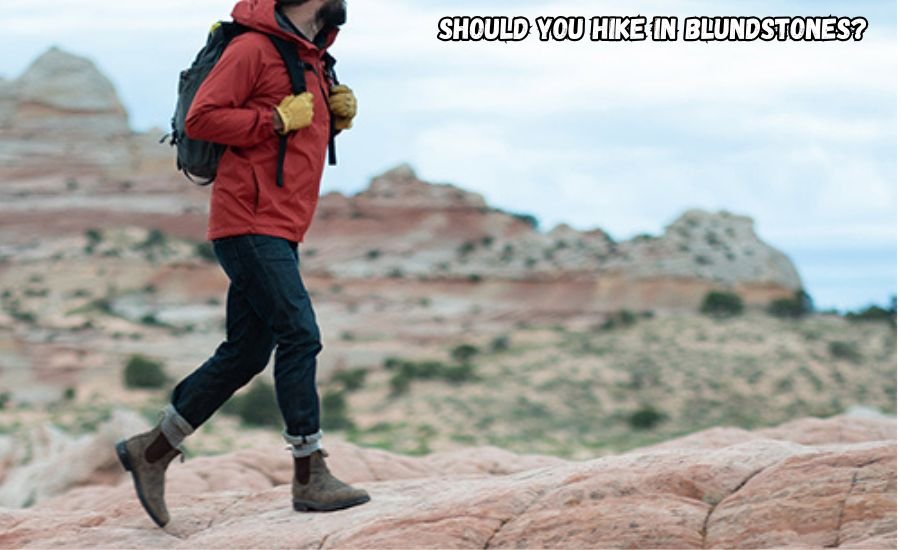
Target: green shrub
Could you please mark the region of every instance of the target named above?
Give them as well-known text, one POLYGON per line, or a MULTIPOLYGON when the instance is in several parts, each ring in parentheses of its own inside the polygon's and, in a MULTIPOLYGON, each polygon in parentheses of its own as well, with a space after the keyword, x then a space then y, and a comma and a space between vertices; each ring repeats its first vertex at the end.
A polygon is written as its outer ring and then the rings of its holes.
POLYGON ((444 367, 440 377, 452 383, 460 383, 475 379, 476 378, 475 374, 474 367, 471 363, 466 362, 458 365, 452 365, 444 367))
POLYGON ((645 429, 651 429, 665 419, 665 415, 649 405, 647 405, 628 416, 628 422, 632 428, 644 430, 645 429))
POLYGON ((529 225, 533 229, 537 229, 539 225, 539 221, 534 215, 521 213, 510 213, 511 216, 529 225))
POLYGON ((151 249, 157 247, 163 247, 167 244, 167 239, 164 233, 158 229, 151 229, 149 232, 145 240, 137 246, 140 249, 151 249))
POLYGON ((226 407, 222 407, 224 412, 237 415, 246 426, 272 426, 277 427, 282 425, 282 419, 275 395, 274 389, 272 385, 262 380, 256 380, 246 393, 232 397, 226 407))
POLYGON ((411 378, 400 373, 398 373, 390 378, 391 395, 397 395, 407 392, 411 383, 411 378))
POLYGON ((717 318, 736 316, 742 313, 744 308, 742 298, 735 293, 729 292, 711 291, 705 297, 700 309, 701 313, 717 318))
POLYGON ((389 361, 391 370, 395 371, 390 380, 390 384, 393 395, 400 394, 408 390, 412 381, 416 379, 425 380, 432 380, 436 379, 443 380, 453 383, 460 383, 478 379, 474 366, 470 363, 465 363, 454 365, 449 365, 433 360, 416 362, 393 358, 389 361))
POLYGON ((855 342, 835 341, 829 342, 829 351, 833 358, 848 360, 854 362, 858 362, 862 357, 855 342))
POLYGON ((141 317, 140 321, 144 326, 161 327, 166 325, 158 319, 154 313, 149 313, 141 317))
POLYGON ((85 254, 93 254, 97 246, 103 241, 102 233, 97 229, 92 228, 85 231, 84 235, 88 242, 88 243, 83 249, 85 254))
POLYGON ((142 355, 132 355, 129 359, 125 366, 124 373, 124 385, 129 388, 154 389, 163 387, 169 380, 162 363, 158 361, 148 358, 142 355))
POLYGON ((451 351, 451 357, 455 360, 463 363, 468 362, 479 353, 479 349, 475 346, 468 344, 464 344, 456 347, 451 351))
POLYGON ((322 411, 322 428, 326 430, 341 430, 353 428, 354 424, 347 414, 347 408, 344 393, 340 391, 332 391, 324 394, 321 401, 322 411))
POLYGON ((603 330, 610 330, 632 326, 637 322, 638 316, 630 310, 623 309, 614 313, 605 320, 600 327, 603 330))
POLYGON ((509 349, 510 347, 509 337, 505 335, 501 335, 493 339, 490 345, 490 350, 495 353, 505 351, 509 349))
POLYGON ((893 295, 889 306, 885 308, 873 305, 865 309, 862 309, 856 312, 852 312, 848 311, 845 315, 845 319, 849 321, 858 322, 874 321, 875 322, 887 322, 896 327, 896 295, 893 295))
POLYGON ((803 317, 812 312, 814 308, 810 296, 802 289, 797 291, 792 298, 784 298, 773 300, 768 306, 767 311, 770 315, 781 318, 791 318, 795 319, 803 317))
POLYGON ((217 258, 214 251, 212 244, 209 242, 200 242, 195 245, 194 254, 199 258, 207 262, 212 263, 217 263, 217 258))
POLYGON ((476 245, 473 241, 467 241, 458 247, 457 252, 459 256, 464 256, 469 254, 475 250, 476 245))
POLYGON ((353 391, 362 388, 365 382, 368 372, 368 370, 364 368, 358 368, 356 369, 336 371, 332 376, 332 381, 343 385, 345 391, 353 391))

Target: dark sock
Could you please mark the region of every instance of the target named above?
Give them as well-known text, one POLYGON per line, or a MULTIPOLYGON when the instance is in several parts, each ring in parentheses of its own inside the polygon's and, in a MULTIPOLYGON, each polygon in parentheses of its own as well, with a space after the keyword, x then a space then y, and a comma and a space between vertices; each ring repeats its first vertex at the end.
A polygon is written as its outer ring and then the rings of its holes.
POLYGON ((294 457, 294 473, 295 477, 299 483, 304 484, 309 483, 310 475, 310 462, 311 456, 305 457, 294 457))
POLYGON ((161 431, 156 438, 145 450, 145 459, 149 462, 153 463, 160 459, 174 449, 161 431))

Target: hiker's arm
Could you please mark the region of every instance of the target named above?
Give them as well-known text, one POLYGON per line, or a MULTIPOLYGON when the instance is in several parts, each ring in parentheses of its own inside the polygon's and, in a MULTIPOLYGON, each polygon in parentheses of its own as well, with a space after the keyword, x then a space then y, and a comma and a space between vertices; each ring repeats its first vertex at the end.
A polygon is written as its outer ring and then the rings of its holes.
POLYGON ((259 46, 249 39, 252 33, 248 33, 234 39, 230 44, 198 90, 190 108, 185 123, 186 134, 191 138, 239 147, 251 147, 275 136, 272 108, 249 108, 244 105, 253 92, 254 85, 262 70, 262 58, 259 46))

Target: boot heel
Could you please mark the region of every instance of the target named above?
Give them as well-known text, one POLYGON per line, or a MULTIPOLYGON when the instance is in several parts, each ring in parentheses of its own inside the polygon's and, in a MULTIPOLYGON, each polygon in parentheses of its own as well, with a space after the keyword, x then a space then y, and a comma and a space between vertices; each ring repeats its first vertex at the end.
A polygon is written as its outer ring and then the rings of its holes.
POLYGON ((126 443, 123 439, 123 441, 119 441, 116 445, 116 450, 117 456, 120 462, 126 471, 132 471, 132 468, 129 456, 128 455, 126 447, 126 443))
POLYGON ((293 500, 293 506, 294 510, 298 512, 303 512, 308 511, 311 509, 309 507, 301 502, 295 500, 294 502, 293 500))

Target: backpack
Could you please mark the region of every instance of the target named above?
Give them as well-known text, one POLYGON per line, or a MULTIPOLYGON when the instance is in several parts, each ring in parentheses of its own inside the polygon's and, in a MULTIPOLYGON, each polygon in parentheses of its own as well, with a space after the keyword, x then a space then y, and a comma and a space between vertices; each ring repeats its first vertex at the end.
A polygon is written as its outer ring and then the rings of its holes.
MULTIPOLYGON (((208 185, 215 180, 219 160, 226 149, 227 145, 189 138, 185 131, 185 121, 192 102, 199 88, 220 58, 228 45, 235 37, 246 32, 258 32, 237 22, 219 21, 212 26, 206 44, 198 53, 191 66, 180 73, 176 108, 171 121, 172 131, 161 138, 160 143, 164 143, 169 138, 169 145, 175 147, 177 152, 176 166, 191 182, 203 186, 208 185)), ((277 36, 267 34, 283 59, 290 77, 293 95, 307 91, 304 71, 313 68, 307 63, 301 63, 295 45, 277 36)), ((276 182, 279 187, 283 187, 283 167, 289 135, 279 137, 279 152, 276 182)), ((327 51, 324 58, 326 73, 334 83, 339 84, 334 69, 336 61, 327 51)), ((329 165, 337 165, 334 138, 336 131, 332 120, 329 141, 329 165)))

